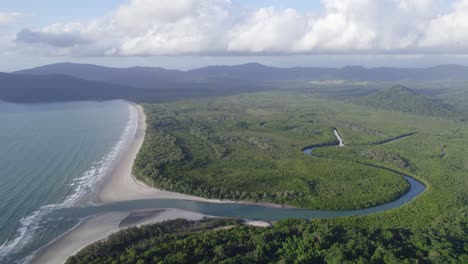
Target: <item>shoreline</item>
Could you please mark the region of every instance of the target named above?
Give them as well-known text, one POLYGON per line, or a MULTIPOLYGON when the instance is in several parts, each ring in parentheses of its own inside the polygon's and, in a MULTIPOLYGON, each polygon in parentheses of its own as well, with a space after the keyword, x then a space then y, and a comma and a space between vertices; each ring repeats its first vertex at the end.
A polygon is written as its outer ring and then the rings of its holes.
POLYGON ((210 199, 186 194, 161 190, 151 187, 136 179, 132 172, 133 164, 141 147, 143 144, 146 132, 146 117, 143 108, 139 105, 131 103, 138 111, 136 132, 131 142, 123 152, 110 174, 104 181, 100 189, 97 193, 97 197, 95 203, 100 204, 104 204, 123 201, 135 200, 158 199, 174 199, 195 201, 215 203, 255 205, 278 208, 285 208, 289 206, 263 202, 236 201, 228 200, 210 199))
MULTIPOLYGON (((95 215, 86 218, 75 226, 40 249, 32 257, 29 263, 38 264, 63 264, 71 256, 77 253, 90 244, 105 239, 112 234, 126 228, 180 218, 192 220, 198 220, 208 215, 176 209, 161 208, 158 213, 148 216, 143 216, 150 211, 155 211, 155 209, 121 212, 114 212, 95 215), (126 221, 130 218, 137 218, 130 221, 126 221)), ((96 191, 95 204, 107 204, 120 201, 154 199, 175 199, 215 203, 254 205, 277 208, 288 207, 277 204, 260 202, 237 201, 210 199, 179 193, 160 190, 149 186, 135 178, 132 173, 133 164, 144 141, 146 130, 146 118, 142 106, 131 102, 127 102, 138 111, 135 135, 117 158, 115 165, 96 191)), ((267 226, 261 221, 254 221, 252 225, 267 226)))
POLYGON ((152 209, 148 210, 143 210, 127 212, 113 212, 94 215, 86 218, 73 228, 55 239, 35 254, 29 263, 34 264, 63 264, 69 257, 74 255, 92 243, 102 240, 119 231, 131 227, 162 222, 179 218, 184 218, 190 220, 199 220, 207 216, 202 214, 176 209, 152 209))
MULTIPOLYGON (((104 239, 113 233, 132 226, 179 218, 191 219, 195 220, 210 216, 184 210, 163 208, 158 209, 154 208, 134 211, 112 212, 90 216, 74 227, 38 250, 31 258, 30 263, 63 263, 70 257, 91 243, 104 239), (173 218, 168 218, 168 214, 173 218)), ((142 106, 129 102, 138 112, 136 131, 130 141, 117 158, 114 167, 97 189, 95 203, 100 205, 123 201, 134 201, 152 199, 166 199, 185 200, 221 204, 235 204, 250 205, 277 208, 295 208, 290 206, 270 203, 209 199, 180 193, 165 191, 150 187, 136 179, 132 174, 133 163, 143 143, 146 132, 146 118, 142 106)), ((246 224, 259 227, 266 227, 270 225, 267 221, 246 219, 246 224)))

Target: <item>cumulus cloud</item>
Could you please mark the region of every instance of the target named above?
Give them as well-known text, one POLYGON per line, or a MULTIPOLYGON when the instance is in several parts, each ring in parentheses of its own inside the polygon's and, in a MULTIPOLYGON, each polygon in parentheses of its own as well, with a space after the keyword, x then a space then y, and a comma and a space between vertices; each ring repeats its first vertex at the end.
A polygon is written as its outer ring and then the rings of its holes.
POLYGON ((46 44, 62 49, 56 53, 62 54, 67 52, 80 55, 100 55, 146 55, 187 54, 211 52, 222 52, 226 41, 221 39, 230 25, 231 16, 228 12, 230 3, 228 0, 132 0, 127 4, 121 6, 107 16, 83 23, 58 24, 35 30, 24 30, 17 35, 17 42, 21 44, 30 44, 37 43, 46 44))
POLYGON ((159 1, 143 0, 133 0, 130 4, 120 7, 112 19, 115 23, 115 29, 122 33, 121 43, 114 49, 117 53, 125 55, 193 53, 210 51, 213 52, 222 51, 223 35, 225 31, 230 25, 230 16, 228 12, 229 2, 217 0, 163 0, 159 1))
POLYGON ((85 22, 53 25, 33 30, 25 29, 17 34, 17 42, 22 44, 48 46, 48 50, 60 54, 67 53, 73 55, 166 55, 189 54, 281 54, 336 53, 345 54, 368 53, 403 53, 408 54, 429 53, 468 53, 468 0, 456 0, 449 10, 438 0, 322 0, 323 11, 317 15, 290 8, 281 9, 273 7, 266 7, 255 10, 242 10, 229 0, 131 0, 106 16, 85 22))
POLYGON ((229 41, 227 47, 227 51, 248 52, 252 52, 256 53, 265 52, 281 52, 288 51, 291 47, 292 43, 302 36, 307 25, 307 18, 294 9, 277 10, 271 7, 269 8, 263 8, 254 13, 243 23, 234 26, 229 33, 229 41))
POLYGON ((328 0, 324 2, 326 11, 324 16, 309 19, 309 29, 293 48, 298 51, 313 51, 346 52, 350 50, 361 51, 378 51, 383 52, 411 48, 416 44, 424 24, 435 12, 435 2, 431 0, 404 0, 392 1, 354 0, 348 1, 328 0))
POLYGON ((453 52, 460 52, 467 53, 468 49, 468 0, 462 0, 455 2, 451 12, 440 15, 430 21, 419 44, 421 47, 429 49, 442 50, 453 52))

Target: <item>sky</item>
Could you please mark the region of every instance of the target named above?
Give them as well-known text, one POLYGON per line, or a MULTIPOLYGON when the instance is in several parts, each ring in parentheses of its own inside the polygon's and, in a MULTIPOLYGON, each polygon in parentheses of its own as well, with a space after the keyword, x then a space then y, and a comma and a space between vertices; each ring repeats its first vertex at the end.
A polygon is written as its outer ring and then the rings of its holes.
POLYGON ((254 62, 283 67, 301 66, 342 67, 349 65, 407 67, 427 67, 440 64, 459 64, 468 65, 468 0, 228 0, 88 0, 74 1, 52 0, 0 0, 0 71, 7 72, 52 63, 67 61, 121 67, 136 66, 156 66, 177 69, 188 69, 210 65, 227 65, 254 62))

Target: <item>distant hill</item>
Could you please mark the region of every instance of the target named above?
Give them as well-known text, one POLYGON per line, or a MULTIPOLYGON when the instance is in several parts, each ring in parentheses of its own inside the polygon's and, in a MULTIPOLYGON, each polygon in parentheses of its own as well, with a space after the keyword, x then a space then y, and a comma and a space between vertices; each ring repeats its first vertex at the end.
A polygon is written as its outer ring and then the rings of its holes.
POLYGON ((158 88, 143 88, 132 86, 119 84, 115 81, 110 82, 86 80, 66 75, 51 74, 47 75, 16 74, 0 73, 0 100, 19 103, 59 102, 64 101, 103 100, 124 99, 141 102, 155 102, 176 99, 224 95, 242 92, 259 91, 267 89, 269 87, 238 82, 216 82, 216 81, 204 83, 193 82, 179 83, 175 82, 163 84, 158 88))
POLYGON ((61 63, 56 64, 52 64, 26 70, 15 72, 17 74, 40 75, 48 75, 55 74, 66 75, 86 80, 111 83, 133 87, 147 89, 167 89, 168 84, 173 84, 187 82, 194 82, 198 81, 196 77, 193 77, 185 72, 176 70, 169 70, 161 68, 151 67, 114 68, 88 64, 61 63))
MULTIPOLYGON (((252 92, 279 88, 281 89, 307 84, 308 90, 312 81, 337 81, 337 83, 349 81, 358 82, 377 81, 396 82, 402 80, 421 80, 425 81, 438 80, 468 80, 468 66, 448 65, 426 68, 366 68, 359 66, 350 66, 342 68, 326 68, 304 67, 285 68, 271 67, 256 63, 228 66, 210 66, 188 71, 168 70, 163 68, 147 67, 115 68, 88 64, 58 63, 20 71, 10 74, 5 74, 0 81, 0 98, 8 98, 19 101, 49 101, 70 100, 74 98, 106 99, 119 98, 132 99, 140 101, 158 101, 179 98, 201 97, 230 94, 242 92, 252 92), (43 90, 45 94, 38 92, 43 90)), ((356 94, 355 87, 352 94, 356 94)))
POLYGON ((439 100, 435 100, 422 95, 404 86, 397 85, 392 87, 381 90, 359 99, 356 101, 359 103, 367 106, 389 110, 403 112, 420 115, 431 116, 454 116, 454 110, 452 106, 444 103, 439 100))
POLYGON ((124 86, 83 80, 72 77, 60 75, 35 76, 29 75, 23 75, 0 73, 0 100, 12 102, 29 103, 66 101, 93 100, 129 99, 133 99, 134 89, 124 86))
POLYGON ((281 81, 283 80, 288 81, 292 80, 299 81, 305 81, 309 80, 333 78, 333 72, 337 69, 327 68, 311 68, 305 67, 283 68, 273 67, 255 63, 244 64, 231 66, 211 66, 195 69, 187 72, 193 75, 199 76, 200 78, 209 79, 240 80, 255 82, 281 81))
POLYGON ((237 82, 242 84, 263 83, 269 83, 281 81, 312 81, 337 80, 360 81, 386 81, 419 80, 429 81, 434 80, 468 80, 468 67, 457 65, 444 65, 428 68, 392 68, 388 67, 372 68, 366 68, 359 66, 349 66, 342 68, 329 68, 303 67, 283 68, 267 66, 256 63, 252 63, 230 66, 209 66, 188 71, 168 70, 163 68, 149 67, 114 68, 87 64, 59 63, 15 72, 19 74, 42 75, 61 74, 92 81, 106 82, 146 89, 163 89, 180 86, 185 89, 192 85, 237 82))
POLYGON ((367 68, 360 66, 349 66, 341 68, 293 67, 295 68, 282 68, 266 66, 261 64, 253 63, 231 66, 211 66, 188 71, 191 73, 205 79, 221 78, 235 80, 264 81, 311 81, 336 80, 359 81, 390 81, 413 80, 468 80, 468 67, 457 65, 444 65, 428 68, 392 68, 388 67, 372 68, 367 68))

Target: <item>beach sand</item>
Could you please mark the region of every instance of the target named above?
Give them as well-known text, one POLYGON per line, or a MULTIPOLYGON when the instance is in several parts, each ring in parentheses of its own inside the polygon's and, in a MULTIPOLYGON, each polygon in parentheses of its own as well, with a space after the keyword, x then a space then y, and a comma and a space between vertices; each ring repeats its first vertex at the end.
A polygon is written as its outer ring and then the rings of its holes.
POLYGON ((118 212, 101 214, 87 218, 75 228, 56 239, 36 254, 31 262, 33 264, 63 264, 67 258, 75 254, 88 245, 94 242, 104 239, 113 233, 131 226, 137 226, 165 221, 180 218, 191 220, 201 220, 206 215, 175 209, 161 209, 159 210, 138 211, 130 212, 118 212))
MULTIPOLYGON (((195 220, 200 219, 205 215, 192 212, 175 209, 153 209, 144 212, 140 211, 107 213, 89 217, 81 223, 74 229, 58 238, 42 249, 33 258, 31 263, 48 263, 46 264, 64 263, 68 257, 74 255, 87 245, 104 238, 124 228, 141 224, 180 218, 195 220)), ((146 130, 146 118, 143 110, 141 106, 135 105, 138 112, 138 122, 135 135, 128 147, 124 150, 111 173, 105 180, 97 195, 96 204, 102 204, 123 201, 133 200, 156 199, 178 199, 218 203, 256 204, 257 205, 273 207, 282 207, 276 204, 209 199, 178 193, 159 190, 148 186, 143 183, 136 180, 132 173, 132 167, 135 159, 143 143, 146 130)), ((256 222, 251 225, 267 226, 266 223, 261 224, 256 222)))
POLYGON ((271 227, 272 225, 271 223, 267 221, 257 220, 245 220, 244 223, 244 225, 258 227, 271 227))
POLYGON ((98 195, 97 203, 106 203, 132 200, 155 199, 180 199, 211 202, 230 202, 228 201, 213 200, 184 194, 159 190, 148 186, 141 182, 136 180, 132 173, 132 167, 135 159, 143 143, 146 129, 146 118, 143 110, 141 106, 137 105, 136 107, 138 112, 138 124, 134 139, 133 139, 128 148, 121 156, 115 167, 105 181, 98 195))
POLYGON ((148 186, 144 183, 137 180, 132 174, 132 167, 135 159, 143 143, 146 130, 146 118, 142 106, 136 105, 138 113, 138 122, 135 136, 127 150, 122 154, 115 167, 107 178, 98 194, 96 203, 108 203, 122 201, 152 199, 177 199, 217 203, 227 203, 248 204, 252 204, 271 207, 282 207, 281 205, 270 203, 261 203, 237 201, 210 199, 185 194, 160 190, 148 186))

